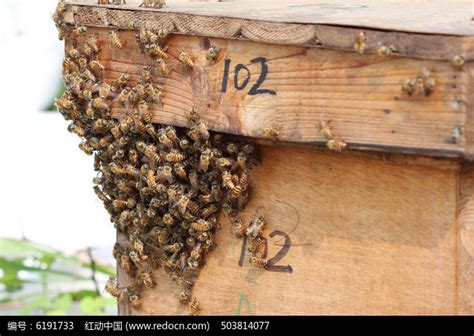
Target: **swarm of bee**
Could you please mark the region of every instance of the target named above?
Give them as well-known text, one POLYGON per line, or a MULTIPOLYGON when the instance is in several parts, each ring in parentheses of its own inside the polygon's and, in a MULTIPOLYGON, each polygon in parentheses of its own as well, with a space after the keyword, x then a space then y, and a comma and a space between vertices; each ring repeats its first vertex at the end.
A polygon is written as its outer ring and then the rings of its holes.
POLYGON ((433 91, 437 82, 432 77, 432 71, 428 68, 424 67, 416 77, 407 80, 403 82, 402 87, 402 92, 406 93, 409 96, 417 95, 422 96, 429 96, 433 91))
POLYGON ((329 149, 333 151, 340 152, 342 152, 347 146, 347 145, 344 141, 344 140, 336 138, 330 126, 331 119, 327 122, 320 120, 317 126, 321 135, 327 140, 326 144, 329 149))
MULTIPOLYGON (((206 256, 216 245, 214 237, 219 225, 218 216, 222 209, 232 220, 234 231, 241 235, 253 236, 252 242, 261 236, 262 222, 254 222, 245 229, 236 215, 247 204, 249 193, 249 171, 256 163, 254 144, 229 139, 220 134, 210 132, 193 107, 189 113, 189 129, 153 124, 150 110, 154 105, 162 106, 162 88, 153 82, 151 74, 156 69, 163 77, 166 73, 161 69, 168 54, 160 47, 165 35, 140 28, 137 38, 140 49, 156 61, 155 65, 143 67, 141 78, 133 86, 126 72, 110 83, 103 81, 104 66, 96 59, 102 45, 119 49, 121 40, 117 33, 107 41, 99 41, 97 35, 86 36, 87 30, 63 25, 61 18, 64 8, 61 2, 54 17, 62 37, 68 37, 68 45, 63 65, 63 75, 66 91, 55 103, 59 111, 70 123, 67 129, 81 138, 80 149, 85 153, 94 157, 94 166, 97 176, 93 179, 94 191, 110 215, 115 228, 127 238, 114 244, 113 254, 118 264, 131 278, 130 285, 122 289, 115 278, 111 278, 105 287, 108 292, 135 307, 139 307, 142 288, 156 286, 153 270, 163 268, 181 288, 179 299, 181 303, 188 305, 191 314, 197 314, 201 308, 192 291, 201 266, 205 263, 206 256), (113 102, 126 108, 128 113, 120 120, 112 119, 111 112, 113 102)), ((251 263, 262 268, 267 264, 257 253, 251 263)))

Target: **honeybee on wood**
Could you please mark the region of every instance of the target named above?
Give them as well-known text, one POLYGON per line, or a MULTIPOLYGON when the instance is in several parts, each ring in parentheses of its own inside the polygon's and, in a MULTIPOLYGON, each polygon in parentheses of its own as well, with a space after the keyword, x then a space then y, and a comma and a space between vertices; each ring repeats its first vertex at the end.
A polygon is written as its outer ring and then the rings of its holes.
MULTIPOLYGON (((139 101, 138 110, 143 119, 146 123, 151 123, 152 119, 152 115, 150 111, 149 110, 147 102, 143 100, 139 101)), ((146 131, 145 129, 144 132, 146 131)))
POLYGON ((113 31, 112 30, 109 34, 109 39, 112 45, 117 48, 119 49, 123 49, 124 46, 119 34, 117 32, 113 31))
POLYGON ((252 266, 259 268, 266 268, 268 262, 267 259, 263 258, 258 258, 260 257, 251 256, 253 257, 250 257, 249 261, 252 266))
POLYGON ((160 58, 166 60, 168 57, 168 55, 165 50, 160 47, 159 45, 155 44, 147 44, 145 47, 145 51, 150 57, 155 58, 160 58))
POLYGON ((243 238, 246 234, 246 229, 241 219, 237 217, 233 217, 231 218, 232 230, 235 236, 239 238, 243 238))
POLYGON ((328 140, 332 139, 333 138, 333 134, 329 125, 331 121, 330 119, 327 123, 322 120, 321 119, 318 123, 318 127, 319 131, 324 138, 328 140))
POLYGON ((163 102, 162 100, 165 94, 164 93, 160 87, 157 87, 150 83, 145 86, 145 92, 147 96, 146 100, 153 103, 158 104, 163 107, 163 102))
POLYGON ((193 61, 189 55, 188 55, 183 51, 181 51, 178 55, 178 60, 189 68, 191 68, 192 69, 195 65, 194 61, 193 61))
POLYGON ((366 36, 364 32, 360 32, 355 39, 354 48, 358 53, 363 54, 366 48, 366 36))
POLYGON ((342 152, 347 146, 347 144, 342 140, 332 139, 327 142, 327 146, 330 150, 338 152, 342 152))
POLYGON ((73 29, 71 33, 75 36, 83 34, 87 32, 87 27, 83 26, 80 26, 78 27, 74 29, 73 29))
POLYGON ((88 56, 92 56, 93 54, 97 54, 100 50, 99 46, 98 45, 98 36, 99 35, 95 34, 90 36, 85 40, 85 46, 86 46, 91 49, 90 50, 91 54, 90 54, 86 52, 86 53, 88 56))
POLYGON ((111 85, 112 91, 117 92, 121 91, 126 86, 128 81, 129 81, 129 75, 126 73, 124 73, 120 75, 118 79, 112 82, 111 85))
POLYGON ((76 74, 79 72, 79 68, 77 64, 69 57, 65 57, 62 68, 64 74, 76 74))
POLYGON ((263 130, 263 134, 265 137, 269 137, 275 139, 273 140, 277 140, 280 137, 281 133, 282 125, 272 124, 271 127, 264 128, 263 130))
POLYGON ((138 293, 139 292, 133 291, 129 291, 128 296, 129 301, 131 305, 135 308, 137 308, 141 306, 141 299, 138 293))
POLYGON ((185 289, 181 291, 179 295, 179 299, 180 303, 184 304, 189 302, 191 298, 191 291, 187 289, 185 289))
POLYGON ((233 197, 238 198, 242 191, 242 188, 238 185, 235 184, 232 178, 232 176, 228 171, 224 171, 222 174, 222 180, 224 185, 230 190, 231 190, 232 194, 233 197))
POLYGON ((156 61, 156 65, 161 76, 168 76, 169 72, 169 68, 168 68, 167 64, 164 59, 160 58, 159 57, 156 61))
POLYGON ((106 283, 105 288, 106 291, 111 295, 115 297, 119 297, 121 292, 118 286, 118 284, 116 278, 110 277, 109 278, 106 283))
POLYGON ((130 273, 132 270, 132 265, 131 265, 129 256, 126 254, 122 254, 120 257, 120 267, 128 273, 130 273))
POLYGON ((93 60, 89 62, 89 67, 94 70, 97 71, 104 71, 105 69, 104 65, 102 65, 99 61, 93 60))
POLYGON ((144 66, 142 69, 142 77, 143 81, 148 82, 152 81, 151 80, 151 76, 152 68, 149 66, 144 66))
POLYGON ((211 45, 207 52, 206 57, 209 60, 214 60, 217 58, 219 51, 220 53, 220 48, 216 47, 215 45, 211 45))
POLYGON ((165 0, 143 0, 139 7, 151 8, 155 8, 159 9, 166 5, 166 4, 165 0))
POLYGON ((461 55, 455 55, 452 60, 452 63, 454 67, 458 69, 462 69, 465 63, 465 60, 463 56, 461 55))
POLYGON ((153 288, 156 284, 152 276, 151 270, 148 267, 143 269, 142 270, 139 275, 140 278, 143 283, 146 287, 153 288))
POLYGON ((117 98, 117 102, 118 101, 120 105, 125 106, 126 102, 127 102, 128 96, 131 90, 129 87, 125 87, 120 93, 117 98))
POLYGON ((164 145, 168 148, 171 149, 174 147, 174 143, 169 139, 164 130, 165 129, 160 129, 158 135, 159 142, 164 145))
POLYGON ((191 315, 194 316, 199 314, 199 312, 201 309, 200 305, 196 298, 193 298, 193 299, 189 306, 190 312, 191 315))
POLYGON ((392 45, 388 46, 382 46, 384 45, 380 46, 375 49, 376 53, 380 56, 384 56, 391 55, 394 51, 395 53, 396 48, 392 45))

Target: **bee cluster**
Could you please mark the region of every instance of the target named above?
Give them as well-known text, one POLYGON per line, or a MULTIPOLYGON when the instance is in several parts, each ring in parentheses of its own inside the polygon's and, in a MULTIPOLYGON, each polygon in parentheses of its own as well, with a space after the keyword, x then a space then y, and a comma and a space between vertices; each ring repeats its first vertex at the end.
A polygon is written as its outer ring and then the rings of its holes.
MULTIPOLYGON (((165 36, 140 28, 136 38, 140 49, 155 61, 154 66, 145 66, 138 82, 132 83, 126 73, 110 83, 103 81, 104 66, 96 58, 104 42, 111 48, 121 48, 123 44, 117 32, 110 33, 110 41, 100 41, 97 35, 87 36, 87 28, 64 26, 60 20, 63 7, 60 2, 55 18, 63 38, 68 37, 68 46, 63 64, 63 77, 67 90, 56 102, 59 111, 70 124, 67 129, 82 139, 79 148, 88 155, 94 155, 94 167, 98 175, 93 179, 95 195, 102 201, 116 229, 127 238, 114 246, 113 254, 121 268, 128 274, 131 280, 129 286, 120 289, 116 279, 109 280, 105 288, 120 300, 127 300, 135 307, 140 307, 140 293, 146 287, 155 287, 154 270, 162 267, 180 287, 180 302, 188 305, 191 314, 197 314, 200 308, 197 299, 192 296, 192 290, 207 253, 216 246, 214 235, 219 226, 218 215, 222 209, 232 220, 237 235, 251 234, 255 241, 261 234, 263 220, 244 229, 236 214, 245 207, 248 199, 249 170, 256 164, 254 144, 227 139, 221 134, 211 133, 194 108, 189 113, 189 129, 152 124, 151 105, 161 105, 162 88, 153 82, 151 74, 156 68, 164 77, 163 65, 168 55, 160 44, 165 36), (121 120, 111 118, 112 104, 120 104, 128 110, 121 120), (78 43, 78 35, 84 43, 78 43)), ((177 58, 189 68, 194 63, 182 52, 177 58)), ((265 266, 265 261, 255 257, 251 264, 265 266)))

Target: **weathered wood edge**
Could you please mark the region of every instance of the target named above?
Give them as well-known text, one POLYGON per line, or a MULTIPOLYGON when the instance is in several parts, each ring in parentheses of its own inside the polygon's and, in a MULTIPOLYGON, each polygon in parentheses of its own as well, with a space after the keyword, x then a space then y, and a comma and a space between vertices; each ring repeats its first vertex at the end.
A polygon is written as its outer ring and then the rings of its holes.
POLYGON ((474 315, 474 219, 474 167, 471 162, 463 166, 460 171, 458 177, 458 190, 456 236, 456 285, 457 283, 456 299, 457 315, 474 315))
POLYGON ((333 49, 352 50, 356 36, 363 31, 366 35, 367 53, 375 53, 375 49, 380 46, 394 46, 397 55, 411 57, 440 60, 452 60, 455 55, 461 55, 468 61, 474 60, 474 36, 460 36, 401 32, 323 24, 303 24, 274 22, 226 17, 218 17, 152 10, 144 10, 140 8, 131 8, 123 9, 113 5, 72 4, 65 16, 65 22, 70 24, 100 27, 115 27, 119 29, 130 29, 129 24, 135 22, 151 28, 161 28, 172 34, 192 35, 245 40, 262 43, 281 44, 333 49))

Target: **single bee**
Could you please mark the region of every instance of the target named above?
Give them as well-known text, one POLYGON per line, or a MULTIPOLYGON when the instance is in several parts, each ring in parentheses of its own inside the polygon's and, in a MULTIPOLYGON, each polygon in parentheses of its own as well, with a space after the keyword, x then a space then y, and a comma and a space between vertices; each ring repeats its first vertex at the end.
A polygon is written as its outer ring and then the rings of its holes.
POLYGON ((258 258, 260 257, 251 256, 253 257, 250 257, 249 261, 252 266, 260 268, 266 268, 268 262, 267 259, 263 258, 258 258))
POLYGON ((165 0, 143 0, 139 7, 151 8, 155 8, 159 9, 166 5, 165 0))
POLYGON ((128 295, 128 298, 131 305, 135 308, 137 308, 141 306, 141 299, 139 295, 136 291, 130 291, 128 295))
POLYGON ((192 107, 191 110, 188 111, 186 116, 189 122, 197 122, 197 121, 199 118, 197 110, 195 107, 192 107))
POLYGON ((243 224, 242 220, 241 219, 237 217, 233 217, 231 220, 232 228, 232 230, 235 236, 239 238, 243 238, 246 234, 247 230, 243 224))
POLYGON ((342 152, 347 146, 347 144, 342 140, 338 140, 332 139, 327 142, 327 146, 330 150, 338 152, 342 152))
POLYGON ((179 293, 179 299, 180 303, 184 304, 189 302, 191 299, 191 291, 187 289, 185 289, 179 293))
POLYGON ((94 186, 94 191, 98 198, 104 203, 110 203, 110 200, 107 195, 106 196, 98 186, 94 186))
POLYGON ((100 48, 98 46, 98 36, 99 35, 95 34, 88 37, 85 42, 85 46, 87 46, 90 50, 90 54, 86 52, 87 56, 91 56, 98 53, 100 50, 100 48))
POLYGON ((170 153, 166 154, 166 159, 167 161, 172 163, 176 163, 184 161, 185 157, 185 155, 178 150, 174 149, 172 149, 170 153))
POLYGON ((119 297, 121 292, 118 286, 118 284, 116 278, 110 277, 107 281, 105 286, 105 290, 111 295, 115 297, 119 297))
POLYGON ((94 150, 92 146, 86 141, 79 143, 79 147, 85 154, 89 155, 92 155, 94 150))
POLYGON ((208 221, 206 221, 202 219, 198 219, 198 221, 192 223, 191 226, 192 228, 198 232, 202 232, 211 230, 213 227, 213 225, 208 221))
POLYGON ((141 280, 146 287, 153 288, 156 284, 154 280, 153 279, 151 270, 149 268, 145 268, 140 272, 139 276, 141 280))
POLYGON ((77 36, 83 34, 87 32, 87 27, 83 26, 80 26, 78 27, 74 29, 73 29, 71 33, 75 36, 77 36))
POLYGON ((191 68, 191 70, 194 66, 195 65, 194 62, 189 55, 188 55, 183 51, 181 51, 178 55, 178 60, 189 68, 191 68))
POLYGON ((150 57, 154 58, 158 58, 166 60, 168 57, 168 55, 165 50, 160 47, 159 45, 155 44, 147 44, 145 47, 145 51, 150 57))
POLYGON ((324 138, 328 140, 332 139, 333 137, 333 136, 330 125, 328 124, 332 121, 330 119, 327 123, 322 120, 321 119, 318 123, 318 125, 319 131, 324 138))
POLYGON ((68 127, 68 131, 77 135, 80 137, 84 137, 86 134, 85 130, 83 128, 78 126, 74 124, 70 124, 68 127))
MULTIPOLYGON (((147 102, 143 100, 139 101, 138 110, 143 119, 146 123, 151 123, 152 119, 152 114, 149 110, 147 102)), ((143 133, 146 131, 145 129, 143 133)))
POLYGON ((130 273, 132 269, 132 265, 131 265, 129 256, 125 254, 122 254, 120 258, 120 267, 128 273, 130 273))
POLYGON ((277 140, 280 137, 281 133, 282 125, 272 124, 272 126, 263 129, 263 134, 265 137, 269 137, 275 139, 273 140, 277 140))
POLYGON ((126 87, 127 83, 129 80, 129 75, 126 73, 124 73, 120 75, 119 78, 111 83, 111 88, 113 92, 117 92, 117 93, 126 87))
POLYGON ((203 151, 200 156, 199 167, 203 172, 207 172, 208 171, 211 159, 211 151, 208 149, 207 149, 203 151))
POLYGON ((144 66, 142 70, 142 79, 146 82, 150 82, 151 80, 151 76, 152 68, 149 66, 144 66))
POLYGON ((455 55, 452 60, 452 62, 453 66, 457 69, 462 69, 465 63, 465 60, 463 56, 461 55, 455 55))
POLYGON ((238 185, 236 185, 232 178, 232 176, 228 171, 224 171, 222 174, 222 180, 224 185, 232 192, 232 196, 237 199, 240 195, 242 191, 242 188, 238 185))
POLYGON ((145 156, 146 156, 150 159, 157 165, 161 164, 162 162, 162 161, 161 157, 157 154, 155 149, 153 147, 149 146, 147 146, 145 150, 145 156))
POLYGON ((201 308, 199 303, 196 298, 193 298, 192 302, 189 304, 190 314, 193 316, 198 315, 201 308))
POLYGON ((103 98, 99 97, 98 98, 94 98, 92 101, 92 106, 96 109, 100 111, 102 111, 109 112, 110 110, 109 104, 103 98))
POLYGON ((123 43, 118 33, 114 31, 111 31, 109 34, 109 39, 112 45, 117 48, 119 49, 123 49, 123 43))
POLYGON ((99 88, 98 93, 99 93, 99 97, 105 100, 109 98, 111 93, 111 87, 110 85, 106 83, 102 83, 99 88))
POLYGON ((117 98, 117 102, 118 101, 120 105, 125 106, 126 102, 127 102, 128 96, 131 90, 129 87, 125 87, 120 93, 117 98))
POLYGON ((161 76, 168 76, 169 72, 169 69, 164 59, 160 58, 159 57, 156 61, 156 64, 158 69, 161 76))
POLYGON ((94 70, 97 71, 104 71, 105 69, 104 65, 99 62, 100 61, 93 60, 89 62, 89 67, 94 70))
POLYGON ((219 51, 220 53, 220 48, 216 47, 215 45, 211 45, 211 46, 208 50, 206 57, 209 60, 214 60, 217 58, 219 51))
POLYGON ((396 50, 394 46, 392 45, 388 46, 380 46, 375 49, 376 53, 380 56, 385 56, 390 55, 396 50))
POLYGON ((364 32, 360 32, 355 39, 354 48, 358 53, 363 54, 366 48, 366 36, 364 32))

